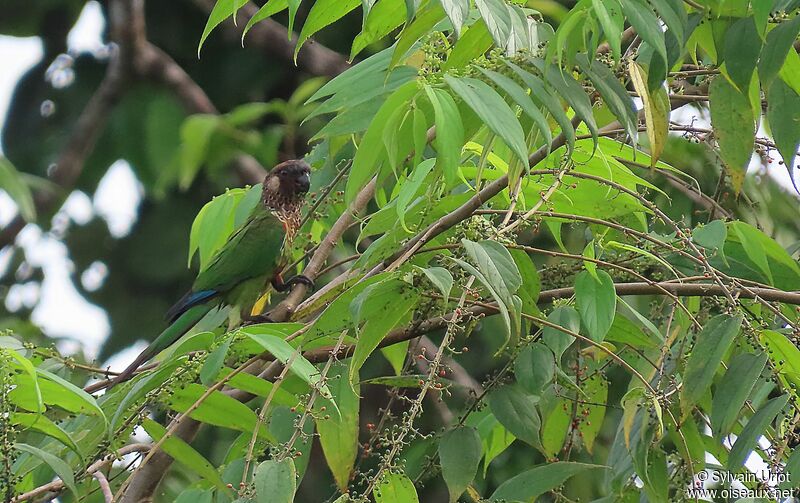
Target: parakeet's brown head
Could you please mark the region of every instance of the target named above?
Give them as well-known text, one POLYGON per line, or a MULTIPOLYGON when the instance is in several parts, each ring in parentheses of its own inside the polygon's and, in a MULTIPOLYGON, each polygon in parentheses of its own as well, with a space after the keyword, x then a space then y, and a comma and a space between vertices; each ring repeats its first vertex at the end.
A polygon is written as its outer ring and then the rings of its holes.
POLYGON ((266 176, 263 183, 262 196, 264 204, 273 210, 282 211, 290 211, 299 208, 310 187, 310 167, 304 160, 289 160, 275 166, 266 176))

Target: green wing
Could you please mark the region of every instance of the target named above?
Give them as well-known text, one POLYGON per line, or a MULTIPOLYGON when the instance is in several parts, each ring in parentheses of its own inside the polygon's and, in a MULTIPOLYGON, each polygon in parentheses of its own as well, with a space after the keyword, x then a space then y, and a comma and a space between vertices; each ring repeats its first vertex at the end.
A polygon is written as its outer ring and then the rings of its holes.
POLYGON ((200 272, 193 285, 192 291, 213 290, 222 294, 228 292, 241 283, 250 279, 269 276, 274 274, 280 262, 286 234, 282 223, 269 211, 255 211, 247 221, 214 256, 206 269, 200 272))

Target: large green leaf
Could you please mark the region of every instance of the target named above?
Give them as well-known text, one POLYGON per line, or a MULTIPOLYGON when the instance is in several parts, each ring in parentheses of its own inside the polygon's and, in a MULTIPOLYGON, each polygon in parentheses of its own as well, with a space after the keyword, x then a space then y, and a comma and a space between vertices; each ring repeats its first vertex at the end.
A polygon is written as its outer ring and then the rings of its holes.
POLYGON ((463 26, 469 13, 470 4, 469 0, 439 0, 453 26, 457 38, 461 37, 462 26, 463 26))
POLYGON ((655 166, 662 153, 667 141, 669 125, 670 104, 666 89, 660 86, 651 91, 648 85, 648 73, 642 66, 635 62, 631 62, 629 68, 632 82, 643 103, 647 136, 649 142, 651 167, 655 166))
POLYGON ((81 456, 80 450, 71 436, 58 425, 43 414, 16 412, 11 414, 10 418, 12 424, 25 429, 30 429, 55 439, 68 447, 79 456, 81 456))
POLYGON ((256 469, 255 476, 256 495, 258 503, 293 503, 297 487, 295 463, 292 458, 288 457, 279 461, 275 460, 270 460, 260 463, 256 469))
POLYGON ((327 399, 321 398, 315 403, 315 419, 320 442, 325 458, 340 491, 345 492, 348 485, 358 450, 359 420, 359 406, 360 402, 358 382, 350 385, 348 365, 344 362, 336 362, 328 372, 328 382, 335 402, 340 413, 335 415, 333 403, 327 399))
POLYGON ((75 385, 59 376, 41 368, 35 370, 40 377, 39 386, 51 388, 47 391, 47 395, 54 398, 53 403, 60 406, 66 410, 92 415, 96 415, 100 417, 106 422, 105 415, 102 410, 98 405, 94 397, 75 385))
POLYGON ((749 88, 750 82, 758 60, 761 47, 761 39, 758 35, 753 17, 745 17, 732 24, 725 34, 724 49, 725 66, 730 79, 739 90, 746 94, 749 88))
POLYGON ((492 412, 499 422, 515 436, 532 446, 537 448, 541 447, 539 432, 541 422, 535 405, 536 399, 532 396, 528 395, 515 385, 504 385, 491 391, 488 396, 488 403, 492 412))
POLYGON ((570 462, 557 462, 535 467, 519 474, 502 483, 489 498, 492 501, 531 501, 535 498, 563 484, 566 480, 575 475, 590 469, 605 469, 605 466, 570 462))
MULTIPOLYGON (((549 322, 575 333, 579 333, 580 327, 580 315, 575 309, 569 306, 559 306, 553 310, 547 318, 549 322)), ((546 326, 543 329, 542 340, 552 350, 559 362, 564 352, 574 341, 574 337, 562 331, 552 327, 546 326)))
POLYGON ((616 294, 613 279, 604 271, 597 271, 597 280, 593 277, 589 271, 584 271, 577 276, 575 282, 575 292, 576 302, 583 325, 587 330, 589 337, 596 342, 602 342, 613 322, 616 309, 616 294))
POLYGON ((741 189, 745 173, 753 151, 755 136, 753 109, 747 94, 741 92, 731 85, 727 79, 722 76, 717 76, 712 82, 710 89, 710 104, 712 124, 715 136, 719 145, 720 155, 725 165, 737 192, 741 189))
POLYGON ((723 314, 715 317, 708 321, 703 328, 696 336, 696 342, 688 359, 683 377, 683 386, 681 394, 681 408, 688 413, 710 386, 716 371, 720 364, 722 358, 735 337, 739 333, 743 317, 739 315, 733 316, 723 314))
POLYGON ((247 3, 247 0, 217 0, 207 21, 199 42, 197 52, 199 58, 200 52, 205 41, 211 32, 215 28, 225 20, 241 8, 245 4, 247 3))
POLYGON ((517 118, 506 102, 502 99, 498 93, 487 84, 477 79, 465 77, 458 78, 446 74, 445 79, 448 84, 478 116, 488 128, 503 140, 514 153, 523 165, 528 165, 528 153, 523 130, 517 118))
POLYGON ((800 18, 796 17, 790 21, 780 23, 776 28, 772 30, 767 34, 766 41, 762 49, 758 66, 758 72, 763 88, 768 90, 771 86, 774 79, 779 73, 782 67, 800 32, 800 18))
POLYGON ((386 472, 379 483, 374 488, 373 493, 376 503, 418 503, 419 501, 417 493, 413 483, 405 474, 401 473, 386 472))
POLYGON ((306 40, 317 32, 338 20, 357 7, 361 4, 360 0, 318 0, 313 3, 299 36, 295 51, 295 56, 306 40))
POLYGON ((744 353, 736 356, 731 362, 713 396, 711 420, 714 435, 721 438, 730 433, 739 416, 741 410, 765 366, 768 356, 767 352, 762 352, 758 354, 744 353))
MULTIPOLYGON (((196 407, 189 415, 193 419, 215 426, 232 429, 238 431, 251 432, 256 428, 257 422, 256 414, 244 404, 227 395, 215 390, 196 407)), ((204 386, 197 384, 189 384, 170 395, 167 400, 169 407, 178 412, 184 413, 204 395, 207 390, 204 386)), ((261 434, 268 437, 262 425, 261 434)))
POLYGON ((499 47, 505 47, 508 42, 512 27, 512 23, 510 14, 503 0, 476 0, 475 3, 481 16, 494 40, 495 44, 499 47))
MULTIPOLYGON (((288 8, 289 5, 288 0, 268 0, 248 21, 242 33, 242 40, 243 42, 246 35, 254 25, 288 8)), ((293 5, 296 11, 296 6, 301 2, 294 0, 293 5)))
POLYGON ((575 57, 581 69, 590 79, 603 98, 605 103, 624 127, 628 135, 635 143, 638 133, 638 116, 632 100, 623 86, 607 66, 595 59, 589 60, 585 54, 580 54, 575 57))
MULTIPOLYGON (((176 435, 172 435, 161 444, 161 449, 174 459, 219 488, 220 490, 225 491, 225 484, 214 466, 202 455, 187 443, 176 435)), ((142 425, 146 432, 156 441, 160 441, 166 432, 164 427, 151 419, 145 418, 142 425)))
POLYGON ((796 190, 800 190, 794 176, 794 162, 800 141, 800 96, 781 79, 775 79, 769 88, 767 94, 768 105, 767 110, 767 118, 775 143, 784 161, 784 165, 787 170, 796 190))
POLYGON ((324 398, 331 398, 330 390, 327 385, 321 382, 320 373, 302 354, 294 355, 299 350, 294 348, 290 345, 282 338, 263 326, 255 325, 239 330, 252 340, 258 343, 263 349, 267 351, 280 361, 285 364, 291 360, 290 369, 294 374, 301 378, 313 387, 317 387, 324 398))
POLYGON ((49 466, 57 476, 61 479, 64 484, 75 496, 76 500, 80 498, 75 482, 74 474, 72 469, 68 463, 51 453, 34 446, 22 443, 15 443, 14 448, 22 452, 26 452, 38 458, 49 466))
POLYGON ((649 4, 644 0, 621 0, 623 11, 627 20, 633 27, 636 31, 637 35, 655 49, 656 52, 666 63, 667 57, 665 38, 658 18, 652 10, 649 4))
POLYGON ((475 476, 482 454, 482 446, 481 439, 476 429, 471 427, 458 427, 445 433, 439 442, 438 451, 443 477, 448 487, 451 503, 456 502, 460 496, 464 492, 475 476))
POLYGON ((516 379, 520 386, 533 395, 540 395, 545 386, 551 382, 555 374, 555 358, 553 353, 547 346, 540 342, 536 342, 522 350, 514 361, 514 372, 516 379))
POLYGON ((767 428, 788 402, 789 397, 788 393, 769 400, 753 415, 745 426, 732 447, 728 459, 727 465, 730 470, 734 472, 738 471, 756 445, 758 438, 762 436, 767 428))
POLYGON ((609 44, 615 59, 619 60, 621 56, 621 37, 624 26, 624 18, 619 0, 592 0, 592 5, 596 15, 603 29, 603 32, 609 44))
POLYGON ((464 129, 461 117, 456 104, 452 97, 444 90, 426 86, 425 91, 433 107, 436 127, 436 135, 433 141, 433 145, 437 153, 436 164, 444 175, 445 179, 449 185, 455 182, 458 176, 458 168, 464 143, 464 129))

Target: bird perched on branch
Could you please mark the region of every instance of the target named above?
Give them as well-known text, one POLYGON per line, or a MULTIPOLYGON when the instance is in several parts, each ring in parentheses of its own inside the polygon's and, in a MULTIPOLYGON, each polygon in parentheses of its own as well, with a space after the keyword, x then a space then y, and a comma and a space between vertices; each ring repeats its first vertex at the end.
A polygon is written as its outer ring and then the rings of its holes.
POLYGON ((189 291, 168 311, 166 317, 170 324, 125 370, 114 379, 112 385, 128 380, 141 365, 172 344, 193 327, 209 312, 217 306, 226 305, 247 309, 253 305, 263 291, 268 280, 277 291, 285 291, 296 283, 305 283, 313 288, 313 281, 299 274, 284 282, 280 275, 283 253, 298 230, 301 220, 300 209, 310 186, 310 166, 302 160, 289 160, 275 166, 264 178, 261 201, 252 211, 247 220, 212 257, 207 267, 200 272, 189 291))

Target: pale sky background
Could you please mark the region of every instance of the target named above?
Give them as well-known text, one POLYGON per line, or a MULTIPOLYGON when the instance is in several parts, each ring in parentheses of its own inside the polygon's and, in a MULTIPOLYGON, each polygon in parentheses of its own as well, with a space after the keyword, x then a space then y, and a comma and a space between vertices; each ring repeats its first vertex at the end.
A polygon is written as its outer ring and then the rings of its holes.
MULTIPOLYGON (((59 345, 62 351, 75 352, 81 343, 89 358, 97 356, 102 343, 109 336, 109 322, 104 311, 88 302, 78 294, 70 279, 73 268, 64 245, 35 226, 28 225, 19 235, 18 242, 25 249, 29 262, 44 269, 44 282, 40 287, 32 282, 15 286, 6 298, 6 306, 12 310, 25 306, 35 306, 32 319, 50 336, 68 338, 59 345)), ((113 164, 99 186, 93 199, 78 191, 71 194, 62 211, 72 225, 85 223, 97 214, 106 220, 113 236, 124 236, 134 223, 143 190, 126 161, 120 160, 113 164)), ((0 132, 16 81, 42 58, 42 45, 37 37, 21 38, 0 36, 0 114, 0 132)), ((105 23, 99 3, 90 1, 86 5, 79 19, 68 35, 69 52, 73 55, 82 52, 100 53, 106 50, 100 36, 105 23)), ((105 273, 105 265, 98 261, 78 278, 88 289, 101 286, 105 273)), ((4 192, 0 191, 0 227, 12 219, 16 212, 14 204, 4 192)), ((114 357, 109 363, 116 367, 133 358, 144 345, 144 341, 114 357)), ((686 107, 675 112, 672 119, 687 122, 699 112, 686 107)), ((768 171, 785 186, 791 189, 791 183, 786 170, 773 168, 768 171)), ((8 265, 8 253, 0 254, 0 271, 8 265)), ((761 169, 760 160, 754 155, 750 170, 761 169)), ((708 117, 696 117, 697 125, 708 125, 708 117)), ((58 114, 58 103, 54 103, 53 113, 58 114)))

